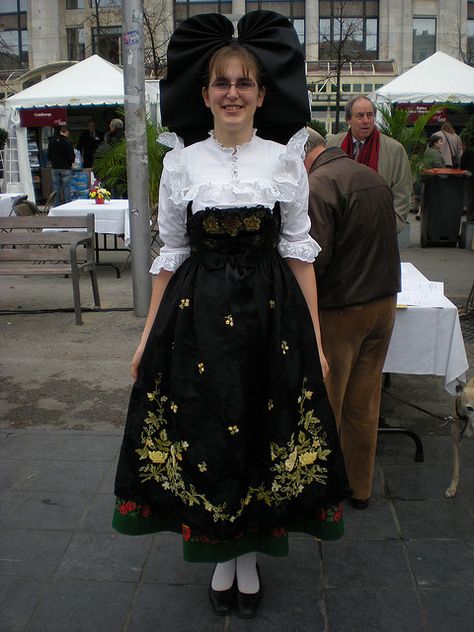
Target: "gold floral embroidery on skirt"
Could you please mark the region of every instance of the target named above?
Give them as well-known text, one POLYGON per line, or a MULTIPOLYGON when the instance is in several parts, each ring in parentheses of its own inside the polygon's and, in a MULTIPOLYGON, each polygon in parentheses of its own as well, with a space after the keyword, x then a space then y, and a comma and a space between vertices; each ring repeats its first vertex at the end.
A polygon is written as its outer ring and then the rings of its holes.
MULTIPOLYGON (((159 375, 153 392, 148 394, 148 399, 156 404, 156 412, 149 411, 141 435, 141 448, 135 450, 144 463, 139 469, 139 476, 142 482, 153 480, 172 493, 188 506, 199 505, 212 514, 214 522, 223 521, 233 522, 241 516, 252 500, 262 501, 269 506, 275 506, 300 495, 306 487, 314 483, 325 485, 327 481, 327 468, 323 465, 332 450, 327 448, 326 436, 322 429, 321 420, 315 416, 313 409, 309 409, 309 403, 313 396, 313 392, 306 389, 307 378, 304 378, 301 393, 297 400, 299 413, 298 430, 292 434, 288 442, 282 446, 274 442, 270 443, 271 464, 270 468, 273 478, 269 487, 263 483, 257 487, 249 487, 245 496, 240 499, 240 505, 232 514, 228 510, 226 504, 215 504, 204 494, 199 492, 193 484, 188 484, 184 481, 182 473, 182 463, 190 446, 187 440, 172 442, 167 433, 166 407, 173 411, 174 402, 168 405, 168 398, 160 393, 161 374, 159 375)), ((232 436, 238 433, 238 426, 229 426, 227 430, 232 436)), ((203 473, 207 470, 207 463, 201 462, 198 466, 199 471, 203 473)), ((274 411, 273 400, 268 409, 274 411)))

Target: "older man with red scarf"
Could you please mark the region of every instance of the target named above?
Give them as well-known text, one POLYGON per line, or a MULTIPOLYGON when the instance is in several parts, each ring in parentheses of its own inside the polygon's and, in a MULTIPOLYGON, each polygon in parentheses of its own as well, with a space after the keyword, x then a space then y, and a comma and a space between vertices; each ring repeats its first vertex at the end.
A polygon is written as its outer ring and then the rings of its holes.
POLYGON ((380 133, 375 124, 375 106, 366 96, 357 96, 346 103, 346 120, 350 128, 348 132, 328 137, 327 146, 339 146, 347 154, 359 163, 367 165, 379 174, 389 186, 393 195, 398 233, 405 225, 410 207, 412 188, 412 179, 409 161, 404 147, 397 140, 380 133))

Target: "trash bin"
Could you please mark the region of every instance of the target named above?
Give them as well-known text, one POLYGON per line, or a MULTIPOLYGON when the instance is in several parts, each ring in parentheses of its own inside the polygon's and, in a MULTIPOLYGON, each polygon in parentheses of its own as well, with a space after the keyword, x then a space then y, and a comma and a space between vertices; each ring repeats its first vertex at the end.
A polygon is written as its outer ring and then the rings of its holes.
POLYGON ((420 247, 447 245, 445 246, 456 246, 459 238, 461 218, 464 200, 466 178, 470 177, 470 172, 456 169, 429 169, 421 172, 421 179, 423 186, 421 208, 420 247))

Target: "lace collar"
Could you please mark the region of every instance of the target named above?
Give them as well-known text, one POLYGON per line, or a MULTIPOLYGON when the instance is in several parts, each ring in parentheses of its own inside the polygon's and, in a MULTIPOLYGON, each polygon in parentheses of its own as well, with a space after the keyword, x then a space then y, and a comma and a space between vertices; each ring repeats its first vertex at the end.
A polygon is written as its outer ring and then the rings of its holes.
POLYGON ((252 135, 249 141, 245 143, 238 145, 229 147, 225 146, 216 139, 213 129, 208 132, 209 135, 220 149, 227 152, 234 153, 238 152, 241 148, 250 144, 255 136, 258 129, 253 128, 252 135))

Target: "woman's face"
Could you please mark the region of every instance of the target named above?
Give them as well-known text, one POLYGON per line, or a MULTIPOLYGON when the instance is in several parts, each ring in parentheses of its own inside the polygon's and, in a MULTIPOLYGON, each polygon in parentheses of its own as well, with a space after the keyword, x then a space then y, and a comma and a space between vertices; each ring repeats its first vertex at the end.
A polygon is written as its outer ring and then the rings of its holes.
POLYGON ((203 88, 202 92, 205 104, 210 108, 214 118, 214 130, 234 134, 239 133, 251 135, 256 108, 262 105, 265 92, 265 88, 259 88, 254 73, 246 74, 239 59, 231 57, 225 70, 218 76, 212 71, 208 87, 203 88), (240 81, 250 81, 254 82, 255 86, 245 89, 239 89, 235 84, 240 81), (214 88, 215 81, 222 82, 227 82, 231 84, 229 88, 223 89, 214 88))

